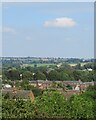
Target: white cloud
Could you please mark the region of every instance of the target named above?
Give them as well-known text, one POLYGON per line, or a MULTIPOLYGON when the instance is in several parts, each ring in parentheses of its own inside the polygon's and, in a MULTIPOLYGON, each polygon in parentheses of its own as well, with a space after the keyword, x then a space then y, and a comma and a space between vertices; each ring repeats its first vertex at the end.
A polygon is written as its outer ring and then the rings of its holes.
POLYGON ((9 33, 16 34, 16 32, 13 28, 7 27, 0 27, 0 32, 3 33, 9 33))
POLYGON ((72 27, 76 25, 76 23, 72 18, 62 17, 61 18, 57 18, 52 20, 46 21, 45 20, 44 26, 47 27, 72 27))

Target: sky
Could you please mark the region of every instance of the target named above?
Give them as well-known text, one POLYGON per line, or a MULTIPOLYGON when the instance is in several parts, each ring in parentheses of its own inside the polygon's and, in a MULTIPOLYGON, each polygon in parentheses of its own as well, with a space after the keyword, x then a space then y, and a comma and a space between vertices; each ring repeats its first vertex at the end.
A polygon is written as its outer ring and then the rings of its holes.
POLYGON ((32 2, 28 3, 20 2, 22 3, 16 2, 18 3, 3 3, 2 10, 2 56, 18 56, 23 57, 27 56, 38 57, 56 57, 71 58, 75 57, 76 58, 90 58, 94 57, 94 3, 88 2, 67 2, 57 3, 55 2, 51 3, 51 2, 47 3, 41 2, 36 3, 32 3, 32 2))

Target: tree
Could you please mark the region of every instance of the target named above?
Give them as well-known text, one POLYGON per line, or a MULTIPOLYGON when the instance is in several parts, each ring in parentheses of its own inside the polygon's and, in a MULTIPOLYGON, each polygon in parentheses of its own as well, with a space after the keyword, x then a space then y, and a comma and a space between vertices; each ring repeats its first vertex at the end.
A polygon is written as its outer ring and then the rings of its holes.
POLYGON ((88 75, 88 81, 96 81, 96 72, 94 71, 90 71, 88 75))
POLYGON ((28 80, 23 80, 23 83, 22 81, 20 85, 19 85, 21 89, 26 90, 30 90, 31 86, 29 84, 28 80))
POLYGON ((7 78, 13 80, 20 80, 20 75, 19 71, 15 69, 10 69, 12 70, 8 70, 6 73, 7 78))
POLYGON ((82 69, 81 64, 79 62, 75 67, 75 69, 80 70, 82 69))
POLYGON ((66 63, 63 63, 60 67, 60 71, 65 70, 72 70, 72 67, 66 63))
POLYGON ((46 80, 46 78, 45 74, 39 71, 35 74, 36 80, 46 80))
POLYGON ((81 81, 81 75, 82 77, 81 71, 73 71, 73 75, 75 80, 79 80, 80 79, 81 81))
POLYGON ((64 71, 65 72, 61 72, 59 73, 60 75, 60 80, 67 81, 65 80, 70 80, 72 78, 70 78, 68 73, 64 71))
POLYGON ((6 99, 2 98, 2 119, 8 119, 8 118, 12 119, 16 118, 14 119, 20 119, 20 118, 28 120, 31 118, 31 119, 34 118, 34 106, 30 99, 27 100, 27 102, 22 99, 17 99, 16 101, 13 99, 6 99))
POLYGON ((42 90, 37 87, 31 87, 31 89, 35 97, 41 96, 43 94, 43 90, 42 90))
POLYGON ((67 115, 67 108, 65 99, 63 95, 56 91, 45 91, 42 96, 36 98, 35 105, 35 114, 39 117, 50 117, 48 118, 53 117, 63 117, 61 116, 66 117, 67 115))
POLYGON ((48 74, 48 80, 50 80, 55 81, 59 79, 59 73, 55 70, 51 70, 48 74))
POLYGON ((28 80, 32 80, 33 79, 33 75, 30 71, 26 71, 22 74, 23 78, 23 79, 28 80))
POLYGON ((94 119, 93 104, 94 106, 93 101, 94 100, 90 99, 80 96, 77 95, 73 97, 70 99, 70 108, 69 106, 70 112, 70 116, 75 119, 77 120, 78 119, 82 120, 81 119, 83 120, 84 119, 94 119))

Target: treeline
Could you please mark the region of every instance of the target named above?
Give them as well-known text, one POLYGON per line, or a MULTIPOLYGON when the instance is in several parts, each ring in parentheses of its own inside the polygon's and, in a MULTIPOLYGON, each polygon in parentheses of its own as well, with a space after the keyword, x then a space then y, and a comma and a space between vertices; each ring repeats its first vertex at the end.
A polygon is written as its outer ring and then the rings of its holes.
POLYGON ((61 81, 65 80, 63 81, 70 80, 79 80, 79 79, 83 81, 83 82, 92 81, 96 81, 96 66, 94 66, 94 63, 90 63, 86 64, 83 66, 82 67, 80 63, 75 66, 71 66, 67 64, 64 63, 62 64, 58 67, 57 65, 53 65, 45 66, 38 67, 37 64, 34 64, 34 67, 29 66, 25 67, 18 66, 17 68, 17 66, 11 67, 7 67, 2 69, 3 78, 3 82, 5 80, 22 80, 20 79, 25 80, 47 80, 45 79, 53 81, 59 80, 61 81), (92 71, 88 71, 89 68, 93 70, 92 71))
POLYGON ((28 120, 30 119, 35 120, 33 119, 38 119, 43 118, 41 119, 50 118, 58 119, 63 118, 63 119, 80 120, 96 120, 96 86, 90 86, 92 87, 88 88, 86 92, 80 95, 75 95, 68 99, 65 98, 60 92, 56 91, 49 90, 44 92, 41 96, 36 97, 34 102, 30 102, 32 101, 30 99, 26 101, 22 99, 16 99, 16 100, 9 98, 2 98, 2 117, 3 119, 14 118, 19 120, 20 118, 28 120))
POLYGON ((63 58, 57 57, 59 58, 50 57, 52 58, 48 57, 44 58, 38 57, 2 57, 4 58, 0 59, 0 63, 1 62, 4 64, 10 63, 8 64, 12 63, 11 64, 15 63, 19 64, 17 63, 29 64, 33 64, 46 63, 46 64, 50 63, 48 64, 53 63, 57 63, 57 64, 62 62, 69 63, 80 63, 89 62, 93 62, 96 60, 94 59, 87 59, 73 58, 63 58))

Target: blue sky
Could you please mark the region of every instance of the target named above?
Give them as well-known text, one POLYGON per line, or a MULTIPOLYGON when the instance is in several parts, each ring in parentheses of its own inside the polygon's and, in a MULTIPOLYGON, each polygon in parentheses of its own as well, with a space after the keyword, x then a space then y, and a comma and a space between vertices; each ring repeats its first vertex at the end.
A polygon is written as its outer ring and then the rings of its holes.
POLYGON ((69 57, 84 58, 90 58, 94 57, 94 10, 93 6, 94 7, 93 3, 83 2, 78 3, 73 2, 67 3, 37 3, 26 3, 20 2, 22 3, 3 3, 2 12, 3 10, 2 17, 3 22, 2 25, 3 28, 2 33, 3 36, 2 41, 3 39, 2 46, 2 52, 3 56, 21 56, 52 57, 66 57, 71 58, 69 57))

